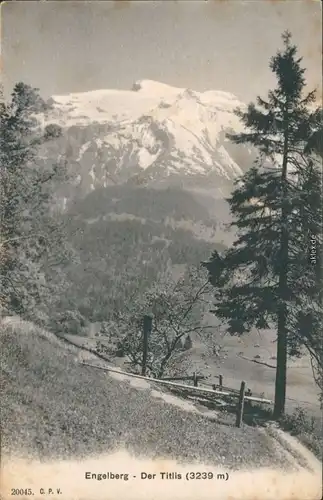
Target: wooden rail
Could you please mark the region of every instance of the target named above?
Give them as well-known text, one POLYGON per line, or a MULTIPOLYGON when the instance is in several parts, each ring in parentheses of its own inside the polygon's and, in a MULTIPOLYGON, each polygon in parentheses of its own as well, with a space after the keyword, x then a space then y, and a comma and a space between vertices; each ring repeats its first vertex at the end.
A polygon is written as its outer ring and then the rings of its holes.
MULTIPOLYGON (((175 377, 164 377, 161 379, 158 380, 170 381, 174 381, 179 380, 177 381, 184 380, 192 380, 194 379, 194 375, 192 376, 185 376, 179 377, 181 376, 175 377)), ((195 377, 199 380, 205 379, 207 377, 198 375, 195 377)))

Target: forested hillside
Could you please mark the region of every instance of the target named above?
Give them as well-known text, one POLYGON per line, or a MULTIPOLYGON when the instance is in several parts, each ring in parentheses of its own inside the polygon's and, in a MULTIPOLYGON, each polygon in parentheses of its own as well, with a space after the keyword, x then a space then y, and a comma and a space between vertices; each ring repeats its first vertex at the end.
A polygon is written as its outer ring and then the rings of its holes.
POLYGON ((73 311, 91 322, 108 320, 116 309, 122 308, 125 301, 135 294, 139 296, 156 281, 156 279, 178 265, 196 266, 212 252, 215 246, 220 250, 225 247, 222 243, 215 244, 216 233, 216 221, 210 218, 206 209, 194 199, 190 193, 174 189, 160 190, 116 186, 97 190, 75 204, 64 217, 69 239, 77 255, 77 259, 65 268, 67 279, 70 285, 67 292, 59 299, 59 312, 73 311), (210 229, 214 236, 211 241, 197 236, 193 230, 197 227, 210 229), (179 227, 181 222, 186 222, 186 228, 179 227))

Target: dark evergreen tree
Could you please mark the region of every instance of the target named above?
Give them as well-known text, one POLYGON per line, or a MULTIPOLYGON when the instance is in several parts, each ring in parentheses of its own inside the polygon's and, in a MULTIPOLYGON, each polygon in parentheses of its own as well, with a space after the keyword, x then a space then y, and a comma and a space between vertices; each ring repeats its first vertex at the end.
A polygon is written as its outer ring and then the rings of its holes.
MULTIPOLYGON (((277 331, 277 360, 274 417, 279 418, 285 411, 287 355, 300 355, 300 346, 306 344, 308 336, 302 315, 313 300, 320 307, 317 300, 318 266, 312 266, 309 254, 311 234, 320 234, 321 220, 319 216, 321 191, 317 182, 318 172, 314 167, 314 161, 308 157, 313 135, 320 127, 320 111, 311 109, 315 101, 315 90, 303 95, 306 84, 301 61, 297 56, 297 47, 291 43, 291 35, 287 31, 283 36, 284 48, 271 59, 270 68, 277 78, 277 88, 268 92, 268 100, 257 97, 257 104, 249 104, 247 111, 237 110, 237 114, 245 125, 246 131, 238 135, 230 134, 230 139, 237 144, 249 143, 259 149, 259 156, 255 164, 238 182, 229 202, 234 221, 232 225, 237 229, 237 239, 230 250, 223 255, 214 253, 209 263, 204 263, 209 272, 211 282, 216 288, 215 314, 225 321, 231 334, 243 334, 252 328, 265 329, 275 327, 277 331)), ((311 309, 311 320, 318 319, 311 309)), ((317 325, 314 320, 313 328, 317 330, 317 325)))
MULTIPOLYGON (((63 158, 53 165, 48 159, 40 160, 39 151, 44 141, 51 139, 51 129, 43 130, 36 116, 46 110, 46 105, 36 90, 23 83, 18 83, 14 88, 9 102, 5 102, 2 95, 0 114, 1 129, 0 142, 0 184, 1 194, 0 198, 1 222, 0 260, 1 272, 1 308, 3 313, 12 313, 35 319, 46 299, 50 300, 54 284, 60 288, 59 264, 70 254, 65 244, 64 232, 54 208, 53 199, 56 184, 65 178, 65 164, 63 158)), ((60 133, 59 128, 54 126, 55 138, 60 133)))

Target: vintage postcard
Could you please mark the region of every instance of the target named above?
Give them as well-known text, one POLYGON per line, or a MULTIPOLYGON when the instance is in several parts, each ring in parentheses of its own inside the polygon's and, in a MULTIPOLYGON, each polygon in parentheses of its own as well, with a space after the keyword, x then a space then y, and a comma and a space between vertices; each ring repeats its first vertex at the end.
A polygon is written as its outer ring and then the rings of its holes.
POLYGON ((9 1, 1 3, 1 88, 0 181, 1 231, 0 242, 1 436, 1 499, 18 500, 317 500, 322 498, 323 307, 322 282, 322 4, 318 1, 202 1, 9 1))

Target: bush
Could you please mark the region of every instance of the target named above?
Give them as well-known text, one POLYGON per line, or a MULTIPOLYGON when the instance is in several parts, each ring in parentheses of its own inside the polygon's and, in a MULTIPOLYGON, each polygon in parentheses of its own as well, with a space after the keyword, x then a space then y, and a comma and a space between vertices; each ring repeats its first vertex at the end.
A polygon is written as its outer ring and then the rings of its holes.
POLYGON ((96 344, 96 348, 95 350, 100 354, 109 356, 110 354, 111 356, 111 349, 109 349, 109 347, 103 343, 99 341, 97 341, 96 344))
POLYGON ((176 345, 175 350, 179 351, 183 350, 183 344, 182 339, 179 339, 176 345))
POLYGON ((45 139, 48 140, 58 138, 62 136, 62 128, 58 125, 54 124, 50 124, 45 127, 45 139))
POLYGON ((280 425, 283 430, 290 432, 290 434, 295 436, 321 460, 322 458, 323 444, 323 440, 321 432, 321 423, 313 417, 308 416, 303 408, 298 407, 291 415, 285 414, 279 422, 280 425))
POLYGON ((51 329, 58 333, 63 334, 81 334, 83 331, 83 329, 86 325, 86 321, 84 317, 80 313, 78 310, 69 310, 61 313, 56 314, 52 320, 51 325, 51 329))
POLYGON ((188 336, 185 339, 184 344, 183 346, 184 350, 189 350, 191 349, 193 345, 190 335, 186 335, 188 336))
POLYGON ((126 354, 123 343, 120 341, 117 342, 117 347, 115 351, 115 356, 118 357, 124 357, 126 354))
POLYGON ((280 422, 284 429, 288 431, 293 435, 296 435, 305 430, 313 433, 315 426, 315 419, 312 417, 311 419, 306 416, 304 409, 298 407, 291 415, 286 414, 282 417, 280 422))

